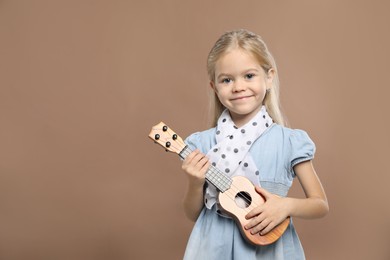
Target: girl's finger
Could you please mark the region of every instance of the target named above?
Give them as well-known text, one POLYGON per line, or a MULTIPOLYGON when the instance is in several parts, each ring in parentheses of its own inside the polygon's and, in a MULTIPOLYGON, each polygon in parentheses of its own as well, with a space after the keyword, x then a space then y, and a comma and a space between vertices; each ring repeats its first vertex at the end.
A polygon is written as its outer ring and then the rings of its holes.
POLYGON ((254 217, 260 214, 261 214, 262 210, 263 212, 263 207, 261 206, 259 206, 255 208, 250 211, 245 217, 247 219, 253 218, 254 217))
POLYGON ((257 225, 251 229, 251 234, 255 234, 260 232, 264 229, 270 224, 270 220, 266 219, 263 220, 257 225))
POLYGON ((263 230, 261 230, 260 234, 263 235, 267 234, 269 232, 276 226, 274 222, 270 222, 263 230))
POLYGON ((245 226, 246 229, 250 229, 253 228, 263 221, 265 217, 261 214, 260 214, 256 216, 251 218, 251 219, 245 226))
POLYGON ((255 188, 257 193, 261 195, 264 199, 265 197, 265 200, 268 200, 273 194, 269 192, 263 188, 256 186, 255 188))

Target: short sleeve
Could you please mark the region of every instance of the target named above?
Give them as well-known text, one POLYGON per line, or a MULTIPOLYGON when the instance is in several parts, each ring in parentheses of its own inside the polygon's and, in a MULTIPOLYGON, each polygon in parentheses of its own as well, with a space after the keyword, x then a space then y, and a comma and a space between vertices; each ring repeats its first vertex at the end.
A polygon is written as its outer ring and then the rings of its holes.
POLYGON ((184 141, 185 143, 191 150, 200 149, 200 137, 199 132, 196 132, 187 137, 184 141))
POLYGON ((187 137, 184 141, 188 147, 192 150, 199 149, 202 153, 207 154, 207 153, 211 148, 211 147, 215 145, 215 127, 205 131, 197 132, 196 132, 187 137))
POLYGON ((314 157, 315 152, 316 148, 314 143, 310 138, 306 132, 302 130, 294 130, 291 134, 289 139, 291 147, 291 156, 289 161, 290 163, 290 168, 293 173, 294 177, 296 175, 293 171, 293 167, 296 165, 305 161, 312 160, 314 157))

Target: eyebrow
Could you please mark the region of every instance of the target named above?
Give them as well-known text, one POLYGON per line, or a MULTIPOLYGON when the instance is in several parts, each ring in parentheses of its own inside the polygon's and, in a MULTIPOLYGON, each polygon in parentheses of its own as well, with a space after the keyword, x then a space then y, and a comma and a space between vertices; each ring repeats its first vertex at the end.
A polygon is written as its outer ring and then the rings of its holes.
MULTIPOLYGON (((240 73, 241 74, 245 74, 249 72, 254 71, 259 72, 259 69, 255 68, 252 68, 245 70, 240 73)), ((220 79, 222 77, 228 77, 232 75, 227 73, 226 73, 222 73, 218 75, 217 78, 218 79, 220 79)))
POLYGON ((217 78, 218 79, 222 78, 223 77, 228 77, 232 75, 226 73, 222 73, 218 75, 217 78))

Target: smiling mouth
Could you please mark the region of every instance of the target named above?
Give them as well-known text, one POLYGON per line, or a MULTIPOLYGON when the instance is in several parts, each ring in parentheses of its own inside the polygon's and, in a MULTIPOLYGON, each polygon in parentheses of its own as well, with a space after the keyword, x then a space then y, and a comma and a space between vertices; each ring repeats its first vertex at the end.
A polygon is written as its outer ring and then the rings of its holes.
POLYGON ((233 98, 232 97, 231 101, 242 100, 252 97, 252 95, 248 95, 250 96, 244 96, 233 98))

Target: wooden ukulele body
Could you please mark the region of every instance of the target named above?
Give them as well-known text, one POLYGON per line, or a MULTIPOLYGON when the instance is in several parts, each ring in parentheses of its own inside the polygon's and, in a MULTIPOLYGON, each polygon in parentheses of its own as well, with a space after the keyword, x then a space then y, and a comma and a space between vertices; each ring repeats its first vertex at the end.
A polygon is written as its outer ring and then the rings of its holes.
POLYGON ((257 245, 267 245, 274 242, 282 235, 289 225, 290 218, 287 218, 281 223, 265 235, 260 235, 259 233, 252 235, 249 230, 247 230, 243 227, 251 220, 244 217, 254 208, 260 205, 264 204, 265 200, 261 195, 257 193, 253 184, 246 178, 242 176, 236 176, 232 178, 233 182, 230 188, 224 192, 219 192, 219 202, 225 213, 232 217, 236 222, 244 238, 245 238, 251 243, 257 245), (245 200, 246 204, 241 202, 245 200))

